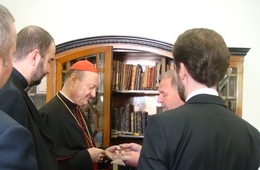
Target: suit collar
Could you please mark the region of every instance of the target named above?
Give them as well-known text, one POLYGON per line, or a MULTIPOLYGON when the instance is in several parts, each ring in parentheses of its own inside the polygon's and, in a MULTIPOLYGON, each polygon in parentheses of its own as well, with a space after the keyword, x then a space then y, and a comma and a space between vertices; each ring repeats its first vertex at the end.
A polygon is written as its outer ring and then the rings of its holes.
POLYGON ((198 89, 194 91, 189 94, 186 100, 187 101, 192 97, 199 94, 206 94, 218 96, 218 93, 215 89, 211 88, 200 88, 202 89, 198 89))
POLYGON ((227 108, 227 107, 224 100, 221 97, 213 95, 205 94, 199 94, 197 95, 196 95, 192 97, 188 100, 187 99, 186 104, 200 103, 211 104, 215 104, 222 105, 222 106, 227 108))

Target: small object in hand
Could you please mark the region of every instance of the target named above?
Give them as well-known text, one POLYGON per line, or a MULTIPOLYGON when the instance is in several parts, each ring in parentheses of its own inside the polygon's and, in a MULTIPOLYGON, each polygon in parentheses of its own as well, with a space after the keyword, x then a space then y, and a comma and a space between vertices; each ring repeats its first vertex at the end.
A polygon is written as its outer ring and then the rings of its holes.
POLYGON ((102 156, 99 161, 100 162, 104 161, 103 160, 102 156))
POLYGON ((111 164, 117 164, 123 166, 125 166, 125 164, 123 160, 119 159, 116 159, 112 161, 111 164))
POLYGON ((117 153, 115 157, 113 157, 113 162, 112 160, 111 164, 117 164, 123 166, 125 166, 125 163, 124 163, 126 160, 122 152, 122 148, 121 148, 118 153, 117 153))

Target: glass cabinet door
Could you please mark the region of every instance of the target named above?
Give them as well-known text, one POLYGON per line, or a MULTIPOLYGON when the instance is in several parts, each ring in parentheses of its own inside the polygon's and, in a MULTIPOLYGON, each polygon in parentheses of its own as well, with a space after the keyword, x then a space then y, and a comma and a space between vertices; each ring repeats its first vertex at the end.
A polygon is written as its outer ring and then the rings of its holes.
POLYGON ((96 96, 95 98, 90 100, 88 106, 86 106, 84 110, 86 111, 85 113, 89 120, 90 120, 92 129, 93 130, 95 135, 95 139, 97 143, 97 147, 103 146, 103 140, 102 142, 103 137, 104 121, 104 73, 105 54, 103 53, 99 53, 97 54, 92 54, 86 57, 89 61, 95 65, 98 70, 99 80, 99 85, 96 92, 96 96))
POLYGON ((219 84, 218 91, 219 89, 219 94, 225 101, 228 108, 235 113, 236 113, 236 109, 237 91, 237 68, 235 67, 229 67, 226 74, 223 79, 219 84))
POLYGON ((61 54, 63 56, 60 58, 57 57, 60 57, 56 55, 57 59, 56 62, 56 70, 57 68, 56 77, 56 83, 52 80, 56 87, 55 91, 57 92, 54 95, 61 90, 64 80, 64 76, 66 72, 70 67, 72 65, 76 62, 80 60, 84 60, 86 59, 95 65, 98 71, 99 77, 99 85, 97 89, 95 98, 91 99, 87 106, 82 107, 82 110, 87 117, 90 122, 92 130, 94 133, 94 137, 97 143, 96 143, 98 147, 103 146, 109 146, 110 138, 109 140, 110 134, 110 113, 108 112, 110 107, 110 100, 108 100, 110 95, 110 81, 111 73, 110 69, 111 63, 112 47, 104 47, 85 49, 79 50, 75 53, 71 53, 61 54))
POLYGON ((224 99, 228 108, 239 116, 242 117, 242 107, 243 87, 243 64, 244 58, 240 56, 231 56, 230 61, 230 65, 228 68, 225 76, 218 86, 219 95, 224 99))

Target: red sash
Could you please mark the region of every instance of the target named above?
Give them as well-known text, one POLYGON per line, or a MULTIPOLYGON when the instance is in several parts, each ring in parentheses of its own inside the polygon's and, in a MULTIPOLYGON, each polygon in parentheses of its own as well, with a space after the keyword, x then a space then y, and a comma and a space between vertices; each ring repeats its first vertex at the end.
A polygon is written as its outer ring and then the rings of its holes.
MULTIPOLYGON (((75 109, 75 116, 79 123, 79 125, 83 132, 85 136, 85 140, 87 145, 87 148, 95 147, 95 142, 93 138, 90 134, 89 130, 84 120, 83 121, 83 117, 80 109, 79 106, 75 109)), ((92 163, 93 170, 98 170, 98 164, 93 162, 92 163)))

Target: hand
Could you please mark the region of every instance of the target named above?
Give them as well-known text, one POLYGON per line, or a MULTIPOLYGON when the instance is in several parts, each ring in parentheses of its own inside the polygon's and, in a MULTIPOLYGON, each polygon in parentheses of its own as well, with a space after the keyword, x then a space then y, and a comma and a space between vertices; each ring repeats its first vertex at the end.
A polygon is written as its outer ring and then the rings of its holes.
POLYGON ((105 157, 106 153, 106 152, 105 150, 93 147, 88 149, 87 149, 91 157, 92 162, 96 163, 101 162, 102 162, 104 157, 105 157))
POLYGON ((114 146, 112 146, 106 149, 106 153, 107 157, 108 157, 112 160, 111 164, 117 164, 123 166, 125 166, 125 162, 124 164, 125 159, 123 154, 122 152, 122 148, 120 146, 116 145, 114 146))
POLYGON ((122 155, 123 155, 125 159, 124 161, 126 165, 134 167, 137 167, 139 158, 140 157, 140 153, 142 146, 136 143, 123 143, 125 144, 120 144, 120 148, 122 149, 122 155))
POLYGON ((119 145, 116 145, 108 147, 105 151, 106 151, 106 155, 108 159, 109 158, 111 160, 112 160, 116 157, 116 153, 117 154, 119 150, 121 150, 120 146, 119 145))
POLYGON ((136 143, 123 143, 125 144, 120 144, 120 148, 121 148, 125 151, 131 151, 140 152, 142 147, 142 146, 136 143))
POLYGON ((127 150, 129 151, 122 151, 122 154, 124 158, 124 163, 129 166, 136 167, 137 167, 140 155, 140 152, 138 151, 133 151, 127 150))

